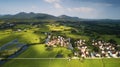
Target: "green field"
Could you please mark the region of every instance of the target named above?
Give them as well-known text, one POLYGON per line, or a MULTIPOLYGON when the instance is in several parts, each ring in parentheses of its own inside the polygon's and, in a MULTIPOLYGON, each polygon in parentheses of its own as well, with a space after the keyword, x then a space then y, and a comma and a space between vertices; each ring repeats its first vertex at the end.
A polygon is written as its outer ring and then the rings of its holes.
POLYGON ((120 59, 85 59, 85 60, 81 62, 81 61, 77 59, 72 59, 74 60, 69 61, 66 59, 13 59, 3 65, 2 67, 119 67, 120 63, 120 59))
MULTIPOLYGON (((45 50, 47 49, 44 44, 38 44, 43 42, 42 41, 46 38, 45 34, 44 34, 40 32, 44 32, 57 31, 58 32, 57 35, 62 34, 60 35, 64 35, 64 34, 68 37, 76 39, 82 39, 89 40, 89 36, 86 36, 75 34, 70 33, 70 31, 71 27, 63 26, 57 26, 45 25, 47 26, 42 26, 39 28, 34 28, 34 27, 30 29, 24 31, 23 29, 21 32, 15 31, 10 30, 12 29, 2 30, 0 32, 0 46, 1 46, 15 39, 18 39, 19 41, 19 42, 27 44, 31 44, 33 45, 29 46, 27 50, 22 53, 17 57, 15 58, 33 58, 31 59, 12 59, 2 65, 0 65, 0 67, 119 67, 120 63, 120 59, 119 58, 115 59, 116 58, 104 59, 86 59, 82 61, 81 61, 77 59, 73 59, 70 61, 67 60, 69 59, 49 59, 52 58, 56 58, 56 56, 59 52, 61 52, 59 53, 63 55, 63 58, 67 58, 68 54, 69 54, 73 53, 69 50, 63 47, 55 47, 51 49, 53 50, 45 50), (49 58, 47 59, 39 59, 41 58, 49 58), (38 31, 35 33, 33 32, 38 31)), ((114 37, 114 39, 118 42, 116 43, 120 43, 120 39, 119 38, 115 38, 115 36, 103 35, 103 38, 109 38, 104 40, 108 40, 114 37)))
POLYGON ((60 47, 54 48, 54 49, 50 51, 46 51, 46 47, 45 49, 44 44, 39 44, 37 45, 31 46, 24 52, 17 57, 18 58, 24 58, 22 59, 12 59, 7 62, 1 66, 4 67, 54 67, 52 66, 57 67, 119 67, 120 63, 120 59, 116 58, 118 59, 113 58, 107 59, 85 59, 82 61, 78 59, 73 59, 70 61, 67 60, 69 59, 49 59, 51 58, 55 58, 55 56, 56 56, 58 52, 62 50, 62 55, 63 53, 65 58, 67 54, 71 53, 71 51, 66 49, 67 48, 58 48, 60 47), (47 59, 40 59, 42 58, 49 58, 47 59), (27 58, 29 59, 26 59, 27 58))
POLYGON ((67 54, 71 53, 71 51, 65 48, 59 47, 54 48, 51 50, 45 50, 47 49, 44 44, 37 44, 39 45, 30 46, 25 52, 18 56, 18 58, 55 58, 55 57, 59 51, 60 53, 61 51, 61 55, 62 53, 64 57, 67 57, 67 54))

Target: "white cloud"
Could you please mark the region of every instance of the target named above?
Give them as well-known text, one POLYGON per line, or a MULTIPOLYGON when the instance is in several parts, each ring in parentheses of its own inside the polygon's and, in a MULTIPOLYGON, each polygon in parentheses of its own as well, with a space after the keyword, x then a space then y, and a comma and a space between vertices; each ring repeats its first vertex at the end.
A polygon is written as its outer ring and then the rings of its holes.
POLYGON ((54 3, 54 7, 57 8, 63 8, 62 5, 61 5, 58 3, 54 3))
POLYGON ((61 1, 59 0, 44 0, 45 2, 52 3, 57 3, 61 1))
POLYGON ((79 7, 77 8, 67 8, 68 11, 73 12, 79 12, 88 13, 94 11, 95 9, 88 7, 79 7))
POLYGON ((60 0, 43 0, 48 3, 53 4, 54 7, 60 9, 58 8, 63 8, 61 4, 60 3, 59 4, 60 0))

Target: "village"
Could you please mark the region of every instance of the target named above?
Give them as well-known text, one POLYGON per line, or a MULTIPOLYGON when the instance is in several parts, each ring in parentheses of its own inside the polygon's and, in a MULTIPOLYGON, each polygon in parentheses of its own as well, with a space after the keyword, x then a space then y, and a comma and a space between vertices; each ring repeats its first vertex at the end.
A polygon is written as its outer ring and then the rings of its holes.
POLYGON ((71 43, 71 38, 66 38, 62 36, 56 36, 48 34, 47 37, 45 44, 49 47, 52 46, 52 47, 56 47, 61 46, 59 47, 64 47, 71 50, 73 53, 73 57, 89 58, 116 58, 120 57, 120 51, 116 49, 119 47, 120 47, 119 45, 114 44, 107 42, 106 42, 102 40, 92 40, 90 45, 88 45, 86 40, 84 40, 80 39, 76 41, 73 43, 71 43), (91 50, 93 49, 89 47, 92 46, 96 48, 93 50, 91 50), (74 48, 73 46, 74 44, 74 48))

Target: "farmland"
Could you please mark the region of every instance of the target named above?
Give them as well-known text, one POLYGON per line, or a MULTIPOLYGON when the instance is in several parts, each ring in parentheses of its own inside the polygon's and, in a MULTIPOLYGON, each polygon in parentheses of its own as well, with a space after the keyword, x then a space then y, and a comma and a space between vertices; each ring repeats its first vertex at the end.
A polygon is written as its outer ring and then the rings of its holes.
POLYGON ((120 46, 119 48, 120 42, 120 34, 119 36, 120 26, 119 28, 120 23, 118 22, 112 23, 113 21, 106 22, 106 21, 77 21, 69 20, 71 21, 66 21, 60 20, 62 21, 44 20, 38 20, 34 19, 34 20, 25 19, 23 20, 13 19, 11 20, 6 20, 0 24, 1 25, 0 30, 0 55, 1 61, 8 60, 4 62, 6 63, 1 63, 1 67, 48 67, 54 67, 52 66, 59 67, 106 67, 119 67, 120 63, 120 56, 118 52, 120 51, 120 46), (80 50, 86 48, 87 48, 86 51, 90 54, 86 55, 85 54, 85 58, 83 60, 82 58, 82 50, 80 50), (101 44, 107 44, 108 42, 108 46, 106 46, 104 45, 102 48, 106 50, 102 50, 99 48, 101 45, 101 44), (112 53, 113 50, 113 54, 112 55, 108 55, 109 49, 112 53), (106 53, 104 56, 101 51, 105 51, 106 53), (95 44, 91 41, 94 41, 98 44, 95 44), (90 53, 95 54, 93 57, 90 53), (81 43, 77 43, 75 42, 80 42, 81 40, 82 44, 81 43), (28 47, 27 48, 23 50, 24 47, 28 47), (109 45, 112 48, 108 48, 109 45), (9 25, 13 25, 14 26, 9 26, 9 25), (48 43, 47 41, 48 38, 48 43), (105 48, 107 47, 108 49, 105 48), (98 55, 100 56, 95 56, 98 55), (116 56, 115 54, 116 52, 116 56))

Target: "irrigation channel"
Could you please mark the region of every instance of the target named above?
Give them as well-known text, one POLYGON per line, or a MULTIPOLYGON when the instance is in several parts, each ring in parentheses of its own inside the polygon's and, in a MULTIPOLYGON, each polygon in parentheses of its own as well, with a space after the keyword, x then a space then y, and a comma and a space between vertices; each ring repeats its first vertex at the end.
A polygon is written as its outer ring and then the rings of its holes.
POLYGON ((16 44, 15 48, 16 47, 17 48, 21 48, 13 54, 4 59, 0 58, 0 64, 2 64, 10 60, 11 59, 12 59, 16 57, 23 52, 28 48, 28 45, 21 43, 18 42, 18 39, 14 39, 16 40, 13 40, 10 42, 6 44, 4 44, 1 48, 0 46, 0 51, 9 50, 11 49, 6 47, 8 47, 13 45, 16 44))

